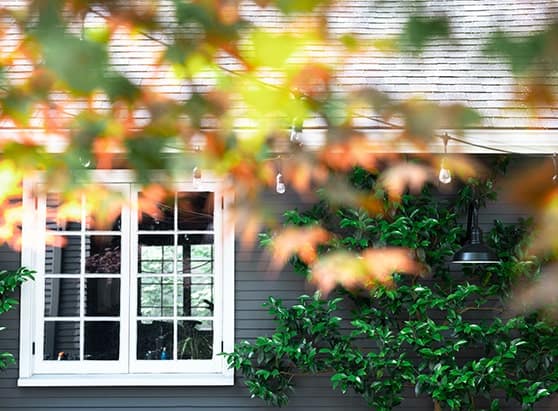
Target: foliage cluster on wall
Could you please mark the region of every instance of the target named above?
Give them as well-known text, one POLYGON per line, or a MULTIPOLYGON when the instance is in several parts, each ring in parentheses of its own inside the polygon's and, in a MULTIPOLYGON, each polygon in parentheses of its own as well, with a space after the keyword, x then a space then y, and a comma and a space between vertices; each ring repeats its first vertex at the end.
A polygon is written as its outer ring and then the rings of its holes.
MULTIPOLYGON (((17 300, 10 296, 18 287, 26 281, 32 279, 34 272, 24 267, 21 267, 15 271, 8 271, 4 270, 0 271, 0 315, 1 315, 10 310, 18 303, 17 300)), ((0 371, 6 368, 15 362, 13 354, 6 352, 0 352, 0 371)), ((2 331, 6 328, 0 326, 0 331, 2 331)))
MULTIPOLYGON (((228 364, 241 372, 251 395, 275 405, 286 405, 297 375, 326 373, 331 376, 331 387, 360 394, 373 409, 389 410, 402 402, 404 388, 413 388, 417 396, 427 396, 433 399, 435 410, 448 409, 500 409, 502 394, 519 402, 524 409, 531 409, 536 402, 558 390, 558 328, 542 320, 540 314, 516 315, 508 313, 506 304, 516 280, 538 276, 543 260, 526 252, 532 223, 528 220, 520 220, 515 224, 505 224, 496 220, 486 239, 497 252, 502 262, 496 265, 469 267, 459 272, 449 269, 448 259, 459 247, 465 233, 457 217, 474 194, 482 203, 497 196, 491 180, 472 180, 453 198, 434 197, 428 187, 418 195, 405 194, 397 204, 386 201, 390 213, 374 216, 363 209, 347 208, 336 209, 323 200, 307 211, 290 210, 285 214, 287 225, 309 226, 320 223, 331 229, 337 227, 337 236, 320 249, 321 255, 340 249, 358 251, 367 247, 398 246, 411 248, 430 275, 424 278, 395 274, 396 287, 376 287, 370 291, 341 289, 337 294, 322 298, 319 294, 299 297, 299 303, 289 307, 271 296, 266 305, 276 324, 274 334, 237 344, 234 353, 227 354, 228 364)), ((356 170, 350 178, 356 188, 376 191, 377 196, 383 196, 374 176, 362 170, 356 170)), ((296 256, 291 259, 297 272, 311 276, 307 266, 296 256)), ((273 238, 265 235, 262 243, 269 244, 273 238)))

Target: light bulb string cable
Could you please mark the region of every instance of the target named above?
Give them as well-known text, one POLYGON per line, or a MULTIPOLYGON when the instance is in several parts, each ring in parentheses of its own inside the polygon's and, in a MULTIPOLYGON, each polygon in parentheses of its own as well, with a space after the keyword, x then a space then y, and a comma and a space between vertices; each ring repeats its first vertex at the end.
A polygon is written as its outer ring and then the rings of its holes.
MULTIPOLYGON (((461 143, 462 144, 478 148, 485 150, 507 154, 513 154, 522 155, 523 153, 507 150, 483 144, 474 143, 455 136, 445 133, 442 135, 435 135, 435 136, 461 143)), ((298 90, 291 90, 285 86, 273 84, 260 79, 255 78, 254 81, 263 86, 271 89, 288 91, 295 98, 312 100, 312 97, 298 90)), ((391 129, 403 129, 403 127, 392 123, 379 117, 366 115, 357 111, 352 111, 356 116, 376 122, 385 126, 391 129)), ((156 37, 143 30, 137 31, 141 36, 168 48, 170 44, 164 40, 156 37)), ((238 76, 242 76, 244 72, 229 68, 219 63, 217 67, 221 70, 231 75, 238 76)), ((108 19, 109 16, 99 11, 89 7, 87 11, 101 18, 108 19)), ((293 119, 293 126, 297 120, 293 119)), ((85 19, 84 17, 83 24, 85 19)))

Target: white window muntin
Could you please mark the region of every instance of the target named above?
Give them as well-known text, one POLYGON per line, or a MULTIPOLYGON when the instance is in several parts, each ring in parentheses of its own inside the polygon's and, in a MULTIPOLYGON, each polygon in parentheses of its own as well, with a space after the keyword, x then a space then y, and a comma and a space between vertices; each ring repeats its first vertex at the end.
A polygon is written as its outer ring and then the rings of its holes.
MULTIPOLYGON (((234 345, 234 230, 229 226, 223 228, 223 210, 229 209, 232 199, 225 199, 222 194, 216 192, 217 180, 209 180, 195 188, 190 184, 185 183, 177 185, 177 191, 215 191, 214 240, 215 251, 214 272, 214 317, 213 358, 209 360, 180 360, 176 362, 191 364, 178 371, 174 368, 168 372, 155 365, 165 361, 152 361, 153 365, 141 365, 149 361, 137 361, 138 369, 143 368, 146 372, 159 373, 164 377, 155 382, 131 371, 136 345, 129 338, 131 329, 136 323, 132 318, 130 307, 137 297, 137 288, 131 285, 131 281, 137 281, 137 275, 129 275, 130 267, 121 266, 121 319, 128 319, 120 322, 120 358, 118 363, 126 365, 125 369, 115 368, 116 361, 81 361, 79 366, 62 361, 42 361, 42 342, 44 294, 44 273, 38 272, 37 282, 29 282, 22 287, 22 301, 20 360, 20 386, 79 386, 130 385, 232 385, 234 373, 228 369, 219 352, 232 350, 234 345), (98 372, 99 378, 94 377, 98 372), (68 376, 75 372, 75 376, 68 376)), ((38 267, 44 264, 44 247, 36 245, 44 242, 44 228, 45 215, 37 212, 38 199, 34 197, 37 180, 27 179, 24 183, 24 215, 22 264, 31 267, 38 267)), ((109 172, 99 171, 92 172, 95 181, 110 183, 121 182, 128 187, 133 175, 124 169, 109 172)), ((131 242, 122 240, 122 253, 137 254, 123 248, 131 242)), ((123 239, 126 231, 132 228, 122 226, 123 239)), ((197 234, 198 230, 189 230, 193 234, 197 234)), ((96 274, 86 275, 93 278, 96 274)))
MULTIPOLYGON (((109 369, 115 373, 128 373, 128 351, 129 325, 127 319, 129 315, 129 295, 127 291, 129 287, 129 276, 124 273, 129 272, 129 259, 123 257, 129 255, 129 241, 125 241, 126 234, 129 230, 130 210, 122 206, 121 217, 121 231, 93 230, 87 230, 86 223, 86 211, 83 197, 81 201, 82 208, 81 225, 80 231, 58 231, 53 235, 62 236, 79 237, 81 241, 80 254, 80 274, 47 273, 45 269, 46 255, 46 238, 49 234, 45 228, 47 217, 47 197, 44 193, 37 197, 36 207, 37 218, 34 223, 35 232, 39 240, 39 245, 36 250, 36 267, 41 267, 37 271, 35 293, 36 308, 35 343, 34 372, 38 374, 67 373, 104 373, 109 369), (46 322, 79 322, 79 357, 84 359, 85 327, 85 321, 90 322, 110 321, 119 323, 119 360, 89 360, 83 359, 71 361, 56 361, 44 359, 44 347, 46 322), (120 236, 121 260, 120 274, 104 274, 86 273, 85 266, 85 249, 84 242, 87 235, 103 235, 120 236), (88 278, 118 278, 120 282, 120 316, 105 317, 101 316, 89 317, 85 315, 85 283, 88 278), (45 298, 45 282, 47 278, 79 279, 79 316, 48 317, 44 316, 45 298)), ((129 198, 130 188, 127 184, 113 184, 110 189, 121 192, 125 198, 129 198)), ((41 186, 39 192, 43 191, 41 186)))
MULTIPOLYGON (((201 192, 208 191, 214 193, 213 216, 213 230, 179 230, 176 221, 178 217, 175 200, 175 206, 173 230, 157 231, 139 231, 136 218, 132 223, 131 240, 132 244, 139 244, 139 235, 173 235, 175 244, 177 244, 177 235, 190 234, 209 234, 213 236, 213 244, 214 254, 212 275, 214 291, 214 305, 213 316, 207 317, 186 317, 177 315, 177 288, 175 283, 173 299, 175 303, 173 309, 173 316, 150 317, 149 320, 169 320, 173 322, 173 340, 178 341, 178 334, 177 321, 189 320, 212 321, 213 329, 212 349, 213 353, 212 359, 197 359, 181 360, 177 359, 177 344, 173 344, 172 359, 163 361, 146 360, 138 359, 137 346, 138 331, 137 326, 140 319, 137 315, 138 297, 138 278, 161 277, 171 278, 176 282, 179 277, 192 277, 192 275, 182 274, 178 276, 176 252, 174 255, 173 274, 139 274, 137 269, 138 265, 138 253, 132 253, 131 260, 131 306, 135 308, 131 310, 130 325, 130 371, 134 373, 157 373, 162 371, 170 373, 199 372, 216 373, 225 367, 223 357, 219 355, 223 339, 222 321, 223 313, 222 294, 223 268, 222 264, 223 254, 223 233, 222 197, 218 191, 215 183, 203 183, 195 187, 190 183, 177 183, 174 188, 176 192, 201 192)), ((136 185, 132 191, 131 203, 134 207, 131 215, 137 215, 138 194, 142 189, 136 185)))

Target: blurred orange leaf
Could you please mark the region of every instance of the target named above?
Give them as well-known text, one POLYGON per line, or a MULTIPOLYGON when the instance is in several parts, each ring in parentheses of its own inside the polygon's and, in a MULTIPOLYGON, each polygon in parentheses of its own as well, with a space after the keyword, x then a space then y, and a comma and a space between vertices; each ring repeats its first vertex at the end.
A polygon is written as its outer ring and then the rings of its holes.
POLYGON ((343 171, 347 171, 356 166, 360 166, 372 172, 376 167, 378 156, 374 151, 373 146, 364 136, 357 135, 349 138, 341 142, 328 144, 322 151, 320 155, 322 161, 330 167, 337 170, 343 171))
POLYGON ((450 170, 453 175, 458 177, 465 182, 469 178, 471 178, 483 173, 485 168, 482 164, 471 156, 456 154, 452 154, 447 156, 436 156, 433 165, 438 171, 442 163, 444 160, 444 166, 450 170))
POLYGON ((331 234, 321 227, 316 226, 312 227, 287 227, 280 232, 274 237, 272 245, 272 265, 277 268, 284 266, 288 261, 290 257, 296 254, 305 264, 311 264, 317 259, 317 248, 319 244, 324 244, 331 238, 331 234))
POLYGON ((329 90, 329 85, 331 78, 331 73, 329 68, 323 64, 309 63, 304 66, 295 74, 291 80, 290 88, 298 91, 301 95, 305 95, 314 98, 325 95, 329 90))
POLYGON ((548 307, 554 305, 558 302, 558 264, 553 264, 545 269, 541 275, 537 280, 530 283, 525 283, 518 287, 515 292, 510 301, 510 308, 515 312, 529 312, 534 310, 548 307))
POLYGON ((140 219, 143 212, 144 213, 154 218, 160 218, 162 217, 160 208, 157 206, 162 203, 167 195, 167 191, 161 185, 157 184, 151 184, 143 189, 138 199, 138 208, 140 212, 140 219))
POLYGON ((413 259, 409 250, 402 248, 379 248, 365 250, 361 255, 344 251, 335 251, 317 260, 311 267, 311 275, 310 282, 318 287, 321 292, 328 295, 338 284, 347 289, 365 288, 369 289, 378 285, 393 286, 393 273, 420 273, 420 265, 413 259))
POLYGON ((432 171, 428 166, 414 163, 400 163, 387 169, 380 177, 380 181, 392 199, 398 200, 408 187, 413 192, 417 192, 421 190, 424 184, 432 178, 432 171))

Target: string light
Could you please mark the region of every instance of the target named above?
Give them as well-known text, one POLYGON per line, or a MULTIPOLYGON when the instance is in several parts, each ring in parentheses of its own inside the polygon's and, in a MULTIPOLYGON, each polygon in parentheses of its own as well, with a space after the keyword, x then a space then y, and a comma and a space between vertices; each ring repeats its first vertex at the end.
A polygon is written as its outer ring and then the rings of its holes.
POLYGON ((438 177, 439 181, 443 184, 447 184, 451 183, 452 179, 451 172, 447 167, 446 164, 447 158, 446 160, 447 152, 447 146, 449 138, 450 137, 446 134, 441 138, 443 139, 444 147, 444 157, 442 158, 438 177))
POLYGON ((192 181, 194 188, 198 189, 201 185, 202 179, 202 173, 200 168, 196 166, 196 167, 193 168, 193 176, 192 181))
MULTIPOLYGON (((474 143, 465 140, 454 136, 450 136, 446 133, 442 138, 446 138, 465 145, 505 154, 525 154, 486 145, 474 143)), ((358 118, 364 118, 375 122, 394 130, 402 129, 400 125, 397 125, 380 117, 367 115, 363 113, 355 112, 358 118)), ((159 38, 155 37, 144 31, 139 31, 139 34, 144 37, 165 47, 169 47, 171 44, 159 38)), ((286 91, 290 91, 290 96, 292 99, 299 98, 305 100, 313 100, 310 96, 306 95, 296 88, 291 90, 287 89, 286 91)), ((259 84, 270 89, 285 91, 285 87, 267 82, 260 79, 254 80, 259 84)), ((232 75, 240 77, 245 75, 244 71, 235 70, 222 65, 218 65, 219 69, 232 75)), ((98 16, 106 19, 108 16, 96 10, 88 10, 98 16)), ((62 113, 71 115, 73 114, 64 112, 62 113)))
POLYGON ((276 177, 276 192, 279 194, 284 194, 286 190, 286 187, 283 179, 283 175, 280 173, 278 173, 276 177))
MULTIPOLYGON (((192 174, 192 181, 194 188, 198 189, 201 185, 202 179, 202 173, 201 168, 197 167, 196 165, 193 169, 192 174)), ((196 154, 199 154, 200 150, 200 146, 196 146, 195 149, 196 154)))

